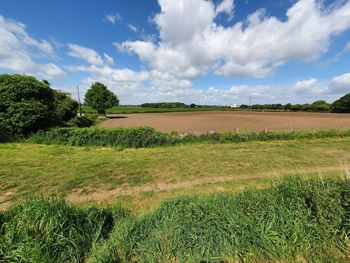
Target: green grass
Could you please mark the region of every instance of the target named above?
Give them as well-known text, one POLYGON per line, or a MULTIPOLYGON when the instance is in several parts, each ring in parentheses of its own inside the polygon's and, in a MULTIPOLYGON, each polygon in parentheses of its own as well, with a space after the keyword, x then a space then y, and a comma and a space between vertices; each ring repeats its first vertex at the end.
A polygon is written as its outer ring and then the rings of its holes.
POLYGON ((102 205, 121 203, 137 213, 156 207, 162 200, 184 195, 195 192, 201 194, 207 194, 219 192, 227 192, 231 193, 240 192, 247 187, 266 188, 273 182, 285 176, 292 175, 308 176, 319 175, 330 175, 339 176, 350 167, 350 138, 325 138, 287 141, 249 142, 233 144, 190 144, 167 147, 144 149, 128 149, 120 150, 112 148, 84 147, 74 147, 62 145, 44 145, 24 143, 18 143, 0 144, 0 207, 6 207, 13 201, 22 199, 29 193, 45 194, 54 193, 64 196, 71 202, 82 205, 92 201, 102 205))
POLYGON ((119 207, 101 209, 90 207, 82 209, 71 206, 56 198, 31 198, 0 215, 0 261, 11 262, 136 262, 309 262, 350 262, 350 180, 338 178, 318 178, 303 180, 299 178, 290 178, 263 190, 249 190, 239 194, 217 194, 204 197, 196 196, 181 197, 163 202, 154 210, 135 217, 119 207))
MULTIPOLYGON (((218 107, 212 106, 214 107, 193 108, 155 108, 136 106, 116 106, 107 110, 108 115, 109 114, 121 114, 142 113, 154 113, 175 112, 196 112, 203 111, 224 110, 232 110, 234 109, 222 107, 218 107)), ((93 114, 97 113, 96 110, 95 110, 88 106, 83 106, 83 111, 88 114, 93 114)))

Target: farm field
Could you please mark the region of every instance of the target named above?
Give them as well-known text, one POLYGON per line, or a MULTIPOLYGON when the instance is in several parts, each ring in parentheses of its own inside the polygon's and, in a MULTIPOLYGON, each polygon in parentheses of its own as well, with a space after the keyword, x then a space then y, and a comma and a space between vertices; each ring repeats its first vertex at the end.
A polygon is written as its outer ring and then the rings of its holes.
POLYGON ((0 144, 0 207, 2 211, 7 208, 14 202, 22 199, 30 193, 43 194, 57 193, 71 203, 82 207, 91 201, 102 206, 120 203, 137 214, 153 209, 163 200, 186 195, 224 192, 235 193, 243 191, 246 187, 264 188, 284 177, 298 175, 306 177, 315 175, 334 176, 344 175, 350 168, 350 138, 324 138, 316 139, 285 141, 251 142, 232 144, 190 144, 167 147, 144 149, 130 149, 118 150, 114 148, 90 147, 73 147, 61 145, 43 145, 24 143, 16 143, 0 144))
POLYGON ((236 131, 238 129, 241 131, 260 131, 266 129, 270 131, 314 129, 331 128, 346 128, 350 127, 350 114, 320 113, 290 112, 266 112, 232 111, 212 111, 208 112, 187 112, 165 113, 129 114, 110 115, 110 119, 102 122, 98 125, 101 127, 119 127, 142 126, 150 126, 164 132, 177 131, 184 133, 190 133, 201 134, 214 131, 217 132, 236 131))

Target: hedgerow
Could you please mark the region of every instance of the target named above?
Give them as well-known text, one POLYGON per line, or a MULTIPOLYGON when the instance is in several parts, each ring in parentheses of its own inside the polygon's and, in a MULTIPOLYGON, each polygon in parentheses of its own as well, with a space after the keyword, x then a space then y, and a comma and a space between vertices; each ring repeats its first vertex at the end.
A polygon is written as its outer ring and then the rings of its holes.
POLYGON ((286 140, 323 138, 344 137, 350 137, 350 129, 339 129, 317 130, 273 132, 268 132, 264 131, 260 132, 242 133, 230 132, 232 133, 210 133, 199 135, 188 134, 182 135, 176 132, 168 133, 163 133, 152 128, 148 127, 120 128, 101 128, 93 127, 91 128, 62 128, 54 129, 44 132, 39 132, 29 138, 29 142, 49 144, 62 144, 76 146, 100 146, 123 147, 140 148, 151 147, 155 147, 167 145, 174 145, 184 143, 235 143, 251 141, 286 140))

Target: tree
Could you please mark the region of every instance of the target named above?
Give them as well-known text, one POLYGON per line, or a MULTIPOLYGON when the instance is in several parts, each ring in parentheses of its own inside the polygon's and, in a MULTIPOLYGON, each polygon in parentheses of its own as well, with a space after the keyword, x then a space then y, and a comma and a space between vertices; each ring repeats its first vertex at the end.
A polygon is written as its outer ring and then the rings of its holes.
POLYGON ((1 126, 12 134, 23 134, 25 135, 41 129, 45 129, 52 126, 54 124, 55 110, 55 102, 53 90, 44 82, 36 80, 34 77, 17 75, 11 75, 5 74, 0 76, 0 118, 1 126))
POLYGON ((349 93, 337 100, 332 104, 332 112, 345 113, 350 113, 350 93, 349 93))
POLYGON ((35 132, 39 130, 44 130, 54 126, 62 125, 71 118, 75 116, 77 105, 68 95, 50 88, 50 84, 46 81, 40 81, 31 76, 13 75, 4 74, 0 76, 0 130, 8 133, 12 135, 27 135, 35 132))
POLYGON ((87 92, 85 96, 85 103, 95 109, 96 109, 99 114, 103 114, 106 115, 106 110, 111 107, 116 106, 120 103, 117 97, 113 92, 109 91, 105 85, 101 83, 97 82, 93 83, 89 90, 87 92))
POLYGON ((55 90, 54 91, 54 95, 56 108, 55 109, 56 114, 58 122, 61 122, 57 124, 60 124, 65 123, 77 116, 78 104, 78 102, 74 100, 70 97, 70 94, 61 91, 55 90))

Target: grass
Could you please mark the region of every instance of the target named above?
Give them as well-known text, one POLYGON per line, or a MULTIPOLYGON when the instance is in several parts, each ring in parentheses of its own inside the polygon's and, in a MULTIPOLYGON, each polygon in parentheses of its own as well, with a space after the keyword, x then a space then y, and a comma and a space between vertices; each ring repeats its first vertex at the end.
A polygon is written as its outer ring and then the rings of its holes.
POLYGON ((338 178, 318 178, 305 180, 298 178, 290 178, 263 190, 249 190, 239 194, 217 194, 204 197, 192 196, 176 198, 162 203, 154 210, 135 217, 119 207, 101 209, 90 207, 82 209, 73 207, 56 198, 31 198, 0 215, 0 261, 15 262, 147 262, 342 262, 349 262, 350 258, 349 238, 350 234, 350 180, 338 178))
POLYGON ((141 213, 157 206, 162 200, 190 194, 194 192, 205 195, 217 192, 224 192, 233 193, 240 192, 247 187, 266 188, 273 182, 284 176, 297 175, 305 177, 322 174, 338 176, 350 166, 350 138, 327 138, 288 141, 249 142, 234 144, 190 144, 167 147, 144 149, 128 149, 120 150, 112 148, 82 147, 74 147, 62 145, 43 145, 24 143, 18 143, 0 144, 0 207, 6 208, 11 202, 22 199, 28 194, 33 193, 40 194, 57 193, 65 197, 71 202, 81 205, 85 205, 92 200, 101 205, 120 203, 131 209, 136 213, 141 213))

